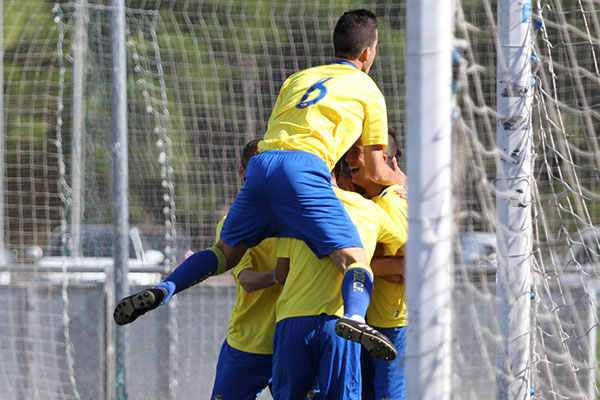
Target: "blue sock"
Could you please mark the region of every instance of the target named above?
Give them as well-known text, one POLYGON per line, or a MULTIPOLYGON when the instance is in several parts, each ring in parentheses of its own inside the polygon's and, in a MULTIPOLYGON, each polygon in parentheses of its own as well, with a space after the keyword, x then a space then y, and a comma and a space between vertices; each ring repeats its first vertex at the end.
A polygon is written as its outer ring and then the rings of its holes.
POLYGON ((170 281, 163 281, 152 288, 157 289, 161 289, 163 292, 164 296, 162 301, 161 302, 162 304, 166 304, 168 302, 175 292, 176 287, 174 283, 170 281))
POLYGON ((349 266, 344 273, 341 289, 342 298, 344 303, 344 317, 351 317, 358 314, 364 318, 370 303, 371 296, 373 289, 373 278, 371 268, 367 265, 360 263, 354 263, 349 266))
POLYGON ((225 272, 226 268, 226 261, 222 252, 216 246, 200 251, 193 254, 182 263, 169 275, 164 279, 164 283, 168 281, 175 284, 174 294, 186 289, 202 281, 211 276, 225 272))

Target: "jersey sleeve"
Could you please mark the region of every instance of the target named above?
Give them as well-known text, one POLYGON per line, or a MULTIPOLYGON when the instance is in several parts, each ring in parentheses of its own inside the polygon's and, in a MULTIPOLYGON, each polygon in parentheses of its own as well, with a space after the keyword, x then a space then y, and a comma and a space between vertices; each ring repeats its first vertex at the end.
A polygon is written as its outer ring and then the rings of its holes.
POLYGON ((407 232, 405 229, 401 229, 380 206, 377 206, 377 210, 379 226, 378 239, 377 241, 383 245, 384 252, 384 256, 396 255, 402 246, 404 245, 408 238, 407 232))
POLYGON ((372 88, 368 97, 365 103, 365 116, 363 130, 361 137, 363 145, 382 145, 386 148, 388 141, 388 132, 387 109, 384 96, 374 82, 372 82, 372 88))
POLYGON ((402 230, 407 231, 408 229, 408 207, 407 200, 403 198, 394 191, 401 186, 397 185, 393 185, 385 189, 385 191, 374 201, 379 205, 380 205, 391 218, 402 230))
POLYGON ((239 263, 233 268, 231 270, 232 275, 237 279, 238 276, 240 272, 246 269, 252 269, 253 267, 253 260, 250 251, 246 251, 239 263))

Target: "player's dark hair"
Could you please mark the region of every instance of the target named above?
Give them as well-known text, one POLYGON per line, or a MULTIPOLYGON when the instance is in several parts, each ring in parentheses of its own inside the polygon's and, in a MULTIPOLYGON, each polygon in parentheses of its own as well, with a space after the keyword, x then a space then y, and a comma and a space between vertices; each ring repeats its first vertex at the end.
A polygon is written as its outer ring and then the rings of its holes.
POLYGON ((342 157, 334 166, 332 170, 332 174, 335 176, 336 180, 339 179, 340 174, 343 166, 344 161, 344 157, 342 157))
POLYGON ((364 9, 360 9, 346 12, 340 17, 335 27, 333 35, 333 41, 336 58, 349 59, 353 60, 358 58, 363 50, 367 47, 372 46, 376 39, 376 34, 378 23, 375 15, 369 11, 364 9))
POLYGON ((241 157, 240 164, 243 169, 246 169, 249 162, 251 158, 259 153, 258 148, 258 144, 261 139, 256 139, 248 142, 244 147, 242 151, 241 157))
POLYGON ((395 137, 395 133, 392 129, 388 129, 388 143, 387 147, 383 150, 383 152, 387 157, 386 163, 390 166, 392 165, 392 159, 397 156, 398 156, 398 150, 397 143, 395 137))

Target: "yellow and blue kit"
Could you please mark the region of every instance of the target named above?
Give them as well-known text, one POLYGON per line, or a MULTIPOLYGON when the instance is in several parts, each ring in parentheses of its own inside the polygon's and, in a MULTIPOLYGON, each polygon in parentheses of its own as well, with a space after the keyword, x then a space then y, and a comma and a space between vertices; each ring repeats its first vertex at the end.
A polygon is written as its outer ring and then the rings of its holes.
MULTIPOLYGON (((320 259, 338 249, 362 246, 359 234, 331 187, 330 172, 336 162, 360 136, 364 145, 387 145, 387 113, 383 95, 372 79, 349 62, 337 61, 331 64, 310 68, 292 75, 283 84, 270 119, 265 137, 259 144, 260 154, 252 157, 246 169, 244 184, 229 212, 221 233, 221 240, 232 247, 242 244, 249 248, 257 245, 268 237, 292 237, 304 241, 320 259)), ((221 251, 215 247, 194 253, 164 279, 173 289, 169 297, 211 276, 226 271, 226 261, 221 251)))
POLYGON ((260 154, 252 158, 247 168, 244 185, 230 210, 221 235, 223 241, 233 247, 241 243, 251 247, 259 243, 266 237, 291 237, 305 241, 320 259, 337 249, 362 246, 358 232, 331 188, 330 172, 334 165, 358 138, 362 138, 364 145, 387 145, 387 113, 383 95, 371 78, 351 64, 341 61, 300 71, 289 77, 283 84, 272 113, 264 138, 259 144, 260 154))
MULTIPOLYGON (((276 311, 277 322, 274 339, 273 382, 274 398, 299 398, 310 389, 316 380, 321 391, 319 399, 361 399, 360 344, 338 337, 334 331, 334 326, 344 310, 340 289, 343 276, 330 258, 318 259, 305 243, 291 239, 279 239, 277 255, 289 259, 290 267, 286 282, 277 302, 276 311)), ((382 242, 389 253, 396 253, 406 239, 406 232, 399 229, 381 207, 355 193, 334 188, 359 231, 368 259, 373 255, 377 242, 382 242)))
MULTIPOLYGON (((393 283, 381 278, 375 276, 375 288, 372 295, 371 303, 367 312, 367 318, 370 325, 383 328, 388 328, 402 326, 406 326, 407 322, 407 309, 404 294, 404 284, 393 283)), ((399 185, 393 185, 386 188, 378 195, 370 199, 386 211, 394 223, 404 232, 408 232, 408 207, 406 199, 399 196, 395 191, 399 185)), ((381 254, 384 255, 395 255, 393 254, 381 254)))
POLYGON ((353 64, 343 61, 306 69, 290 76, 283 84, 272 112, 264 138, 258 145, 260 151, 273 150, 297 150, 309 152, 324 160, 330 170, 355 142, 361 137, 364 146, 371 145, 387 145, 388 132, 386 104, 383 95, 371 77, 356 68, 353 64))
MULTIPOLYGON (((371 298, 371 302, 367 312, 367 319, 368 323, 385 335, 393 342, 398 352, 397 358, 392 361, 384 361, 373 358, 366 352, 362 352, 363 394, 363 400, 379 400, 383 399, 396 400, 403 400, 406 396, 405 354, 406 342, 407 309, 405 299, 405 288, 404 284, 393 283, 379 277, 375 277, 374 288, 371 298)), ((378 195, 370 199, 385 210, 397 226, 406 232, 408 228, 408 205, 406 200, 398 195, 395 191, 399 185, 393 185, 386 188, 378 195)))
MULTIPOLYGON (((238 265, 231 270, 237 285, 236 303, 232 311, 229 324, 227 337, 221 348, 217 364, 216 375, 211 400, 220 394, 224 399, 253 398, 270 383, 272 372, 273 337, 275 326, 275 309, 276 301, 281 291, 281 286, 277 285, 260 290, 248 292, 242 288, 237 278, 241 271, 250 268, 258 272, 272 270, 276 264, 276 238, 269 238, 247 251, 238 265)), ((217 240, 223 222, 221 221, 217 229, 217 240)))

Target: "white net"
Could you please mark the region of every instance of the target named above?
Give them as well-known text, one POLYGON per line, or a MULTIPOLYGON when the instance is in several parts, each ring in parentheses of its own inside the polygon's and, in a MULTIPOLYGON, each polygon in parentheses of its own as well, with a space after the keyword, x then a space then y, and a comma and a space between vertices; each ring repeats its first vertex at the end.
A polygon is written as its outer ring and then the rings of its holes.
MULTIPOLYGON (((0 274, 0 306, 5 317, 0 322, 0 389, 6 398, 105 398, 116 382, 104 382, 110 362, 105 346, 107 313, 104 307, 103 266, 112 256, 111 67, 110 8, 100 1, 89 1, 84 9, 83 31, 86 45, 77 49, 77 12, 82 2, 4 1, 5 175, 5 238, 12 260, 0 274), (73 259, 73 213, 81 214, 80 260, 73 259), (80 153, 81 173, 75 174, 75 159, 80 153), (72 110, 84 119, 78 126, 72 110), (83 65, 83 75, 75 73, 77 65, 83 65), (81 140, 81 153, 73 144, 81 140)), ((331 33, 342 11, 365 6, 359 1, 226 1, 142 0, 126 2, 130 226, 130 266, 146 271, 130 275, 132 290, 159 280, 158 271, 170 270, 187 250, 212 245, 216 226, 240 188, 236 170, 242 145, 263 134, 281 82, 294 71, 332 61, 331 33), (157 267, 145 259, 147 250, 160 250, 167 259, 157 267)), ((532 70, 534 75, 533 142, 535 156, 533 202, 534 235, 530 374, 532 390, 539 399, 597 398, 596 367, 598 240, 600 171, 600 76, 598 70, 600 4, 591 0, 543 1, 533 3, 533 16, 541 27, 534 31, 532 70)), ((453 398, 476 399, 497 395, 496 346, 501 342, 496 321, 495 264, 497 216, 495 198, 497 112, 496 107, 497 22, 495 1, 456 1, 455 107, 453 159, 456 235, 456 285, 454 293, 453 398)), ((177 296, 177 306, 158 309, 127 328, 126 386, 130 398, 194 398, 211 390, 217 354, 224 337, 235 293, 229 275, 207 281, 177 296)), ((378 57, 371 74, 386 96, 391 127, 403 148, 405 15, 404 2, 389 0, 371 6, 380 21, 378 57)))
MULTIPOLYGON (((598 136, 600 125, 600 79, 597 56, 600 30, 598 3, 591 1, 538 1, 533 3, 532 83, 533 109, 530 117, 533 125, 533 172, 532 209, 534 242, 532 252, 532 316, 530 336, 532 347, 528 369, 533 397, 543 399, 589 399, 598 397, 597 370, 598 239, 600 222, 598 136)), ((456 312, 454 359, 455 391, 459 398, 478 398, 495 395, 498 390, 497 346, 501 343, 496 315, 497 302, 495 276, 496 231, 500 225, 496 213, 497 126, 501 123, 496 108, 497 43, 498 39, 496 2, 477 2, 463 1, 458 4, 456 22, 457 51, 455 59, 457 109, 455 124, 455 199, 458 254, 457 273, 458 283, 454 293, 456 312)))

